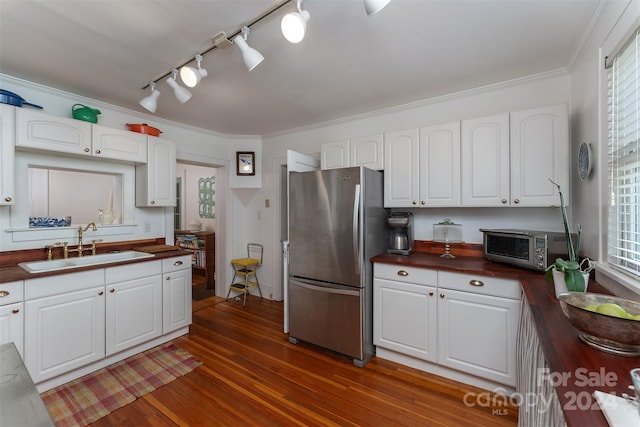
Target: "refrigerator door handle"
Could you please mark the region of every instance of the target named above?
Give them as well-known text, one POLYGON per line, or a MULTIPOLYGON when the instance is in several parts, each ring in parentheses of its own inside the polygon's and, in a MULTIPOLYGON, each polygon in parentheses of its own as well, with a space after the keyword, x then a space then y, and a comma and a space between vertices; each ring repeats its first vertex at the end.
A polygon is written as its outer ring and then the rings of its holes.
POLYGON ((360 196, 361 188, 360 184, 355 184, 354 195, 353 220, 352 234, 354 258, 355 272, 358 276, 360 273, 360 265, 359 261, 360 257, 358 239, 359 241, 359 218, 360 196))
POLYGON ((341 289, 330 287, 321 286, 313 285, 307 282, 303 282, 299 280, 295 280, 295 284, 292 286, 297 286, 315 291, 332 294, 348 295, 353 296, 360 296, 360 290, 341 289))

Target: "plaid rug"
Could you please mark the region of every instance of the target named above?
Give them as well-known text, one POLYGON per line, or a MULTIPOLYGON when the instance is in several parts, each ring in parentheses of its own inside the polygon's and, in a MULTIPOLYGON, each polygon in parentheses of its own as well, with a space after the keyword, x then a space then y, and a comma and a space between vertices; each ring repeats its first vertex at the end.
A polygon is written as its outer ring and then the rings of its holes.
POLYGON ((78 379, 42 393, 42 397, 56 426, 86 426, 111 412, 128 404, 140 397, 190 372, 202 364, 190 354, 171 343, 166 343, 94 372, 78 379))

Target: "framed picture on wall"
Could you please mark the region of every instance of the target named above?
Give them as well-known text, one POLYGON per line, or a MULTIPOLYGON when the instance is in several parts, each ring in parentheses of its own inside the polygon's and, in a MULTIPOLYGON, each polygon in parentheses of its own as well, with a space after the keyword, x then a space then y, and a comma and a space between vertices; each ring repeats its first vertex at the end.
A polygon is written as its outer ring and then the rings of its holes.
POLYGON ((236 152, 236 174, 239 176, 251 176, 255 175, 255 152, 236 152))

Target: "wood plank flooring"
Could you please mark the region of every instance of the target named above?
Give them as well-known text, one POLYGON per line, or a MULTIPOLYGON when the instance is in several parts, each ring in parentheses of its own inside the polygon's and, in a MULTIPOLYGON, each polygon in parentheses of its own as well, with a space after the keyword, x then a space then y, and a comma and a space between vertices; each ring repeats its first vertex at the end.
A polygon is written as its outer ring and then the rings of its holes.
POLYGON ((215 298, 194 302, 193 324, 189 335, 172 341, 204 362, 203 366, 97 421, 94 426, 273 426, 294 425, 327 426, 517 426, 517 409, 512 407, 468 407, 463 400, 466 393, 481 393, 481 390, 374 357, 363 369, 354 367, 351 360, 304 344, 292 345, 282 331, 283 303, 250 296, 245 310, 240 302, 215 298))

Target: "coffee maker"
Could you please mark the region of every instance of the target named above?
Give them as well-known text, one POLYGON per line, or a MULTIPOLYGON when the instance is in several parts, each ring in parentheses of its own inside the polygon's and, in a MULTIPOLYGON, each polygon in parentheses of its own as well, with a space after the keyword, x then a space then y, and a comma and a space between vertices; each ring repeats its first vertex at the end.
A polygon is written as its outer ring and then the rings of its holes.
POLYGON ((413 214, 410 212, 392 212, 388 218, 388 224, 391 228, 390 238, 387 253, 394 254, 409 255, 413 250, 414 243, 413 230, 413 214))

